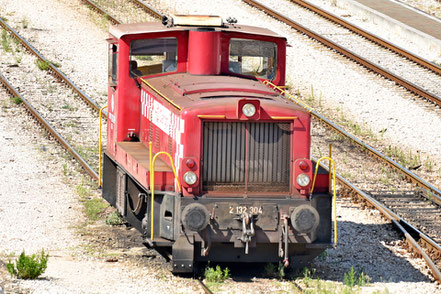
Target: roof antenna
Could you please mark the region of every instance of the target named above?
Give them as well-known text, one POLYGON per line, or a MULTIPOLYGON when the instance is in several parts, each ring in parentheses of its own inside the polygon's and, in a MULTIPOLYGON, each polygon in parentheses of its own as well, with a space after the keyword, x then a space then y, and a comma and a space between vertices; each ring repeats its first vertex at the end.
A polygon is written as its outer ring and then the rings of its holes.
POLYGON ((162 24, 165 26, 167 26, 169 21, 169 19, 166 15, 162 15, 162 24))
POLYGON ((225 20, 230 24, 236 24, 237 23, 237 19, 234 17, 229 17, 225 20))

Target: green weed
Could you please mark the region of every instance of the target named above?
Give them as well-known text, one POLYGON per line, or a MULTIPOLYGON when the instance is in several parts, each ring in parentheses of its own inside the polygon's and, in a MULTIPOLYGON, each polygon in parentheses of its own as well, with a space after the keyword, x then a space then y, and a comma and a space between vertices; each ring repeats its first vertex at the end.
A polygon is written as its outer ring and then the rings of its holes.
POLYGON ((36 58, 35 63, 39 69, 44 71, 48 70, 50 66, 50 62, 49 61, 45 61, 38 59, 37 60, 36 58))
POLYGON ((278 266, 274 263, 267 263, 264 268, 264 275, 267 277, 273 278, 284 279, 286 275, 285 270, 285 266, 284 268, 283 263, 279 263, 278 266))
POLYGON ((362 272, 358 274, 355 270, 353 266, 352 266, 350 271, 349 272, 344 274, 344 285, 351 287, 358 286, 362 287, 363 286, 368 285, 371 278, 369 276, 362 272))
POLYGON ((114 211, 114 212, 107 216, 105 221, 107 225, 116 226, 118 226, 124 224, 125 222, 123 218, 121 216, 117 211, 114 211))
POLYGON ((47 268, 48 254, 45 253, 43 249, 40 254, 33 254, 29 256, 23 251, 15 262, 15 264, 9 261, 6 266, 8 271, 11 275, 21 279, 34 279, 38 277, 45 272, 46 268, 47 268))
POLYGON ((10 98, 13 103, 17 105, 21 104, 23 102, 22 98, 21 98, 17 96, 13 97, 10 98))
POLYGON ((75 110, 75 108, 68 104, 66 104, 62 106, 62 109, 70 110, 71 111, 75 110))
POLYGON ((99 219, 101 215, 108 206, 108 204, 103 201, 104 200, 97 198, 93 198, 95 199, 87 199, 83 200, 83 203, 85 207, 85 213, 88 218, 93 221, 95 221, 99 219))
POLYGON ((67 166, 67 163, 63 163, 62 167, 63 169, 63 175, 66 176, 69 174, 69 170, 67 166))
POLYGON ((206 269, 205 268, 204 276, 206 281, 212 283, 221 283, 225 281, 226 279, 230 278, 230 270, 226 267, 223 271, 219 265, 217 265, 216 268, 209 267, 208 265, 206 269))
POLYGON ((1 44, 3 49, 7 52, 11 52, 12 50, 11 43, 11 39, 12 39, 10 35, 4 30, 3 29, 1 36, 1 44))
POLYGON ((424 165, 426 169, 428 172, 432 172, 433 170, 433 165, 432 161, 428 158, 427 157, 424 163, 424 165))
POLYGON ((416 167, 422 164, 421 161, 420 155, 419 153, 415 154, 410 151, 410 149, 407 153, 401 149, 395 146, 388 146, 385 151, 385 154, 390 157, 396 160, 397 162, 406 167, 416 167))
POLYGON ((76 192, 81 198, 85 198, 86 196, 90 196, 91 194, 91 193, 90 189, 85 186, 86 185, 80 184, 75 187, 76 192))

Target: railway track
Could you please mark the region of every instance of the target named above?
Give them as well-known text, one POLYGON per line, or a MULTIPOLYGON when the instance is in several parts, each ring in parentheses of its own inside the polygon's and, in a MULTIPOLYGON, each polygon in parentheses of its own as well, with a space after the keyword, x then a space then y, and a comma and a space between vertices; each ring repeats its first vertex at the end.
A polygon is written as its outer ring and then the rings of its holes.
MULTIPOLYGON (((20 97, 19 95, 15 94, 12 95, 20 97)), ((75 158, 80 161, 80 158, 79 160, 76 156, 75 158)), ((400 221, 397 223, 399 224, 402 222, 400 221)), ((91 174, 92 177, 97 178, 95 177, 91 174)), ((79 154, 78 156, 81 158, 81 157, 79 154)), ((26 101, 23 99, 22 97, 23 101, 26 101)), ((429 240, 431 239, 426 239, 429 240)), ((67 148, 66 146, 65 148, 67 148)), ((8 88, 9 88, 9 87, 8 86, 8 88)), ((54 134, 54 136, 55 136, 55 135, 54 134)), ((78 153, 77 152, 77 154, 78 154, 78 153)), ((96 174, 96 173, 95 172, 95 174, 96 174)), ((409 226, 410 226, 410 225, 409 224, 409 226)), ((422 238, 421 237, 421 239, 422 239, 422 238)), ((430 244, 430 241, 429 242, 430 244)), ((438 250, 439 250, 439 249, 438 248, 438 250)))
MULTIPOLYGON (((403 234, 408 239, 408 243, 417 251, 421 251, 420 255, 424 257, 431 268, 434 275, 437 280, 441 279, 438 268, 417 242, 420 241, 424 246, 428 248, 428 252, 437 260, 441 253, 440 246, 428 236, 413 226, 420 223, 413 223, 413 225, 386 206, 382 204, 367 193, 357 188, 339 176, 339 183, 349 189, 360 198, 374 206, 385 215, 386 218, 390 219, 403 234), (403 227, 410 228, 410 234, 403 227), (414 238, 411 236, 419 236, 414 238)), ((362 150, 372 155, 379 161, 388 165, 404 176, 408 180, 415 185, 429 191, 425 193, 413 193, 424 197, 437 205, 441 205, 441 191, 432 185, 379 151, 363 142, 343 129, 339 126, 320 114, 310 107, 297 99, 294 99, 294 102, 309 110, 316 119, 327 127, 348 139, 362 150)), ((440 213, 439 207, 435 206, 434 211, 440 213)), ((437 239, 439 236, 439 232, 434 235, 437 239)), ((417 217, 412 219, 412 221, 419 220, 417 217)), ((142 4, 140 0, 131 0, 138 2, 142 4)), ((423 202, 420 196, 418 201, 423 202)), ((411 188, 409 194, 414 190, 411 188)), ((83 0, 91 3, 89 0, 83 0)))
MULTIPOLYGON (((370 70, 392 81, 413 93, 441 107, 441 90, 439 86, 441 82, 441 68, 438 66, 388 42, 344 21, 336 16, 325 12, 319 8, 302 0, 294 0, 290 1, 301 6, 303 11, 295 9, 296 18, 308 25, 303 25, 274 9, 275 2, 272 2, 271 7, 254 0, 242 0, 254 8, 261 10, 265 13, 326 46, 370 70), (370 40, 368 44, 364 39, 370 40)), ((283 5, 284 9, 294 9, 293 4, 286 0, 286 5, 283 5)), ((278 10, 282 6, 278 3, 278 10)))
POLYGON ((213 292, 208 288, 209 287, 205 285, 202 280, 199 279, 197 280, 198 282, 205 294, 213 294, 213 292))
POLYGON ((29 112, 43 127, 46 130, 61 144, 63 148, 67 150, 79 163, 85 170, 94 180, 98 180, 98 174, 78 152, 72 146, 55 128, 49 121, 44 118, 42 114, 35 109, 29 101, 25 98, 8 82, 4 76, 0 72, 0 82, 6 89, 10 93, 12 97, 16 97, 20 98, 22 102, 25 107, 29 112))
POLYGON ((24 104, 26 108, 44 127, 80 164, 93 179, 98 180, 98 175, 95 170, 98 165, 98 159, 96 138, 97 130, 97 114, 93 112, 99 110, 99 105, 82 91, 63 73, 51 62, 40 53, 36 49, 5 22, 0 18, 0 25, 14 38, 19 41, 15 47, 11 47, 10 52, 5 50, 2 55, 2 64, 0 68, 6 72, 13 80, 21 83, 24 92, 32 91, 32 99, 25 99, 6 79, 3 75, 0 82, 16 99, 24 104), (19 62, 14 62, 13 54, 26 50, 28 54, 19 62))
POLYGON ((0 26, 12 35, 15 39, 19 41, 21 45, 39 60, 44 63, 48 63, 49 69, 57 79, 64 83, 69 87, 83 100, 95 111, 99 112, 101 106, 95 101, 86 94, 77 86, 62 72, 50 61, 46 58, 36 49, 20 35, 1 18, 0 19, 0 26))
POLYGON ((109 19, 113 24, 119 24, 124 23, 129 21, 134 23, 144 21, 148 21, 161 20, 165 16, 152 7, 146 4, 139 0, 131 0, 127 2, 128 5, 123 8, 113 5, 112 1, 108 1, 98 0, 94 1, 88 0, 82 0, 82 2, 89 6, 93 10, 109 19), (148 16, 143 15, 146 13, 148 16), (137 13, 133 13, 134 10, 137 13), (123 21, 122 19, 127 20, 123 21))
POLYGON ((339 175, 337 175, 337 180, 341 185, 349 190, 351 194, 360 200, 368 204, 369 206, 374 207, 381 212, 384 217, 391 221, 396 228, 400 231, 405 238, 412 252, 416 252, 421 257, 425 260, 435 279, 439 282, 441 281, 441 274, 440 270, 441 266, 441 246, 428 236, 413 226, 389 208, 366 193, 356 187, 351 183, 339 175))

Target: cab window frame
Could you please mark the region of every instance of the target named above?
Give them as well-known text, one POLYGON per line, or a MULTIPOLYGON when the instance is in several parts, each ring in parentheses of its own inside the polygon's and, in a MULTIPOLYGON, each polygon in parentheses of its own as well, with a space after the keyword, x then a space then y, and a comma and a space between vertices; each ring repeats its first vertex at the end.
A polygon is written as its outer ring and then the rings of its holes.
MULTIPOLYGON (((130 40, 129 47, 129 74, 131 77, 152 76, 175 73, 179 71, 179 67, 180 37, 176 35, 158 35, 154 36, 147 36, 143 38, 138 38, 130 40), (138 43, 142 45, 142 42, 149 43, 147 42, 152 41, 151 45, 155 46, 154 40, 161 40, 165 40, 161 45, 159 41, 155 45, 160 47, 162 45, 163 49, 169 46, 174 47, 174 50, 168 51, 162 51, 164 55, 158 54, 160 51, 154 52, 160 48, 147 48, 147 52, 143 53, 149 53, 148 50, 151 50, 150 54, 134 54, 133 53, 134 44, 138 43), (149 64, 149 61, 154 61, 155 57, 159 57, 163 55, 163 58, 158 58, 160 62, 158 63, 153 63, 149 64), (167 40, 173 40, 174 42, 167 44, 167 40), (164 61, 173 61, 168 63, 164 61), (140 56, 137 59, 136 56, 140 56), (141 58, 142 56, 146 57, 141 58)), ((139 47, 134 49, 141 51, 139 47)))
POLYGON ((113 87, 117 85, 118 81, 118 54, 119 56, 118 47, 118 43, 109 43, 108 54, 108 71, 109 85, 113 87))
MULTIPOLYGON (((272 81, 279 79, 279 57, 280 53, 279 42, 272 38, 255 38, 257 36, 236 34, 232 34, 226 38, 224 42, 225 49, 224 62, 223 69, 224 73, 225 71, 232 75, 248 78, 255 79, 266 79, 272 81), (272 64, 272 72, 273 76, 268 79, 268 74, 266 77, 262 76, 251 75, 236 71, 232 70, 232 63, 233 65, 238 61, 234 61, 230 60, 236 55, 231 55, 231 42, 237 40, 242 40, 246 42, 250 42, 254 41, 258 42, 273 43, 274 56, 272 57, 268 56, 268 59, 273 58, 272 64)), ((246 57, 259 57, 258 55, 254 56, 250 55, 242 55, 242 60, 244 56, 246 57)), ((269 68, 265 68, 267 74, 269 68)), ((259 56, 263 58, 266 56, 262 55, 263 56, 259 56)), ((264 59, 260 62, 264 63, 264 59)), ((242 70, 242 62, 240 65, 242 70)))

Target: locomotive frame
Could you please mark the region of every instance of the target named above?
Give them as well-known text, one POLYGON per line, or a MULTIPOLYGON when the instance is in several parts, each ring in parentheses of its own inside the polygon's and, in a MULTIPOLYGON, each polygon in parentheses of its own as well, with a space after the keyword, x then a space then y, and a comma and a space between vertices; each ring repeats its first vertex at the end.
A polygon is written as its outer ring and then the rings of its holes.
POLYGON ((262 81, 267 81, 277 87, 283 87, 285 82, 286 39, 266 29, 223 22, 221 18, 212 16, 177 16, 162 23, 130 24, 111 26, 109 40, 109 90, 107 136, 107 148, 104 154, 103 183, 103 197, 133 226, 142 233, 146 244, 172 259, 173 273, 193 272, 195 262, 214 261, 237 262, 282 262, 300 267, 332 245, 331 202, 328 172, 320 167, 313 178, 315 165, 310 159, 310 114, 286 100, 282 94, 262 81))

